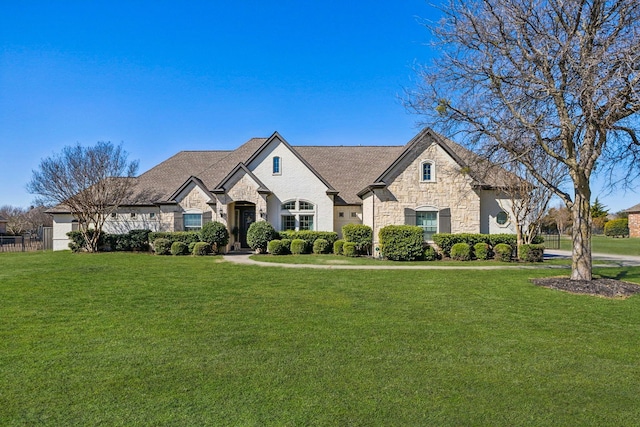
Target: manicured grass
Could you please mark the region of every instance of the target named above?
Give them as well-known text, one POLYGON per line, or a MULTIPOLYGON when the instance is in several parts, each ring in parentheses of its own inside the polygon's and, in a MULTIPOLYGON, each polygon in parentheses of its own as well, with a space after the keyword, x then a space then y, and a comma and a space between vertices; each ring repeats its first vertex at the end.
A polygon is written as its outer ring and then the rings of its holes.
MULTIPOLYGON (((595 253, 613 254, 622 255, 636 255, 640 256, 640 238, 615 238, 598 235, 592 237, 592 251, 595 253)), ((571 250, 572 246, 571 239, 568 237, 562 237, 560 241, 561 250, 571 250)))
MULTIPOLYGON (((82 254, 50 253, 0 254, 0 425, 490 425, 494 426, 559 425, 636 425, 640 415, 637 351, 640 346, 640 296, 620 301, 572 295, 531 285, 527 279, 559 273, 551 270, 448 271, 328 270, 264 268, 219 262, 218 258, 162 257, 138 254, 82 254)), ((607 268, 598 273, 640 283, 640 268, 607 268)))
MULTIPOLYGON (((509 266, 514 267, 518 265, 525 265, 530 266, 540 265, 537 263, 528 263, 504 262, 493 260, 454 261, 450 260, 426 261, 417 261, 405 262, 377 259, 366 257, 348 257, 330 254, 277 255, 261 254, 259 255, 251 255, 250 258, 257 261, 274 263, 312 265, 359 265, 382 266, 444 266, 463 267, 486 266, 509 266)), ((546 260, 544 265, 571 265, 571 260, 564 259, 546 260)))

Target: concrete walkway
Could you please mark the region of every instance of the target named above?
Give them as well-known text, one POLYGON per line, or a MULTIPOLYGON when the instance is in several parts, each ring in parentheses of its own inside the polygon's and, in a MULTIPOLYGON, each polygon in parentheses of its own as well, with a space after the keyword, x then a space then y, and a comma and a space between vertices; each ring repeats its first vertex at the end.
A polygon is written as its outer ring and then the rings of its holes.
MULTIPOLYGON (((541 268, 558 269, 567 269, 571 266, 542 264, 536 265, 505 265, 469 266, 461 264, 460 266, 440 266, 435 263, 432 265, 411 265, 411 263, 398 263, 398 265, 352 265, 330 264, 292 264, 272 262, 263 262, 250 259, 252 252, 231 252, 223 256, 225 261, 231 262, 244 265, 254 265, 268 267, 321 269, 380 270, 451 270, 455 269, 466 270, 486 270, 509 269, 537 269, 541 268)), ((640 256, 623 256, 603 254, 593 254, 594 261, 600 260, 614 263, 612 264, 593 264, 597 267, 640 266, 640 256)), ((568 251, 550 250, 545 250, 545 259, 570 259, 572 254, 568 251)))

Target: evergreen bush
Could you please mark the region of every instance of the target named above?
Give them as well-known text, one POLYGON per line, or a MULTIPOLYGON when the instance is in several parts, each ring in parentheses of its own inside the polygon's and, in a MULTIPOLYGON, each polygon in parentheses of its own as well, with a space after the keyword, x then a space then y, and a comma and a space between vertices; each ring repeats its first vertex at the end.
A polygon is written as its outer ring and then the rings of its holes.
POLYGON ((612 237, 629 237, 628 219, 624 218, 620 219, 611 220, 605 223, 604 228, 604 235, 612 237))
POLYGON ((310 251, 313 247, 314 242, 318 239, 323 239, 329 242, 331 248, 333 244, 337 239, 337 233, 333 232, 320 231, 304 230, 296 231, 290 230, 285 231, 281 231, 279 234, 281 239, 290 239, 288 240, 300 239, 305 240, 307 246, 307 250, 310 251))
POLYGON ((465 243, 455 243, 451 248, 451 258, 455 260, 462 261, 467 261, 471 260, 471 248, 469 244, 465 243))
POLYGON ((169 255, 171 252, 171 245, 172 245, 171 241, 165 238, 158 238, 154 240, 153 245, 154 252, 158 255, 169 255))
POLYGON ((422 227, 405 225, 391 225, 382 228, 379 233, 380 243, 381 243, 384 257, 391 260, 402 261, 410 261, 422 258, 424 256, 423 243, 423 232, 422 227))
POLYGON ((356 244, 356 250, 360 253, 369 255, 371 250, 373 233, 371 227, 361 224, 348 224, 342 227, 343 239, 347 242, 352 242, 356 244))
POLYGON ((428 245, 427 244, 424 250, 423 259, 426 261, 434 261, 438 260, 438 254, 436 250, 432 246, 428 245))
POLYGON ((527 262, 543 262, 545 245, 537 244, 524 244, 519 246, 519 251, 518 249, 519 256, 519 260, 527 262))
POLYGON ((291 241, 290 239, 285 238, 280 240, 283 248, 285 251, 285 253, 290 253, 291 241))
POLYGON ((320 239, 316 239, 313 245, 313 253, 316 254, 323 254, 328 252, 330 247, 329 243, 326 239, 318 238, 320 239))
POLYGON ((211 247, 209 243, 207 242, 198 242, 193 244, 193 248, 191 252, 194 256, 203 256, 208 255, 211 251, 211 247))
POLYGON ((271 240, 268 244, 268 252, 273 255, 284 255, 288 252, 284 245, 283 245, 281 240, 275 239, 271 240))
POLYGON ((251 224, 247 232, 247 242, 252 249, 258 252, 266 252, 269 241, 279 238, 278 234, 270 223, 266 221, 258 221, 251 224))
POLYGON ((187 244, 179 241, 175 241, 171 245, 170 251, 172 255, 177 256, 182 255, 186 255, 189 253, 187 244))
POLYGON ((494 246, 493 249, 495 255, 495 259, 502 261, 507 262, 511 261, 513 251, 513 247, 511 245, 504 243, 499 243, 494 246))
POLYGON ((292 254, 297 255, 305 253, 307 244, 306 244, 305 240, 299 239, 293 239, 291 242, 290 251, 292 254))
POLYGON ((229 241, 229 233, 225 225, 217 221, 204 223, 199 233, 201 241, 209 243, 212 249, 215 248, 216 252, 221 252, 225 248, 229 241))
POLYGON ((341 240, 336 240, 333 245, 333 253, 336 255, 343 255, 343 246, 345 242, 344 240, 340 239, 341 240))
POLYGON ((488 244, 483 242, 479 242, 481 243, 476 243, 473 248, 474 250, 475 257, 479 260, 485 260, 489 259, 491 254, 490 252, 490 248, 488 244))
POLYGON ((357 255, 357 251, 356 244, 353 242, 345 242, 342 248, 343 252, 344 255, 348 257, 356 257, 357 255))

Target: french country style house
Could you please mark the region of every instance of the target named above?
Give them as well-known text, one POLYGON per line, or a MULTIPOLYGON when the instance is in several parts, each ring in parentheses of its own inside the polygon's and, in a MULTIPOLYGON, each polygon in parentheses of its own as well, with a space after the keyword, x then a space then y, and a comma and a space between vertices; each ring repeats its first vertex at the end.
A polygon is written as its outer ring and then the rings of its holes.
MULTIPOLYGON (((150 229, 154 231, 198 230, 206 221, 219 221, 227 226, 231 236, 230 247, 247 247, 246 234, 250 224, 256 221, 268 221, 278 230, 303 230, 336 231, 340 236, 343 225, 352 223, 369 225, 373 230, 375 247, 379 230, 388 225, 408 224, 422 226, 426 242, 435 233, 515 233, 510 198, 503 190, 508 186, 505 170, 487 172, 486 162, 464 148, 429 129, 424 129, 404 146, 292 146, 277 132, 267 138, 253 138, 234 150, 182 151, 135 178, 134 195, 130 204, 120 207, 106 222, 104 232, 122 233, 132 229, 150 229)), ((67 232, 74 229, 74 217, 61 206, 53 210, 54 250, 68 249, 67 232)))

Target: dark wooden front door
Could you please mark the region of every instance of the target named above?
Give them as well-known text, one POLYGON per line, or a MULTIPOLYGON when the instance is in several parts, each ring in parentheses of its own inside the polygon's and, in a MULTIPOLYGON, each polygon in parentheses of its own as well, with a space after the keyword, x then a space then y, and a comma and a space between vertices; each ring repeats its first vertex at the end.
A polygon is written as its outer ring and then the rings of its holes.
POLYGON ((249 246, 247 243, 247 232, 250 226, 255 220, 255 206, 250 207, 239 207, 240 215, 239 238, 243 248, 248 248, 249 246))

